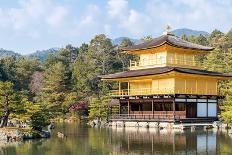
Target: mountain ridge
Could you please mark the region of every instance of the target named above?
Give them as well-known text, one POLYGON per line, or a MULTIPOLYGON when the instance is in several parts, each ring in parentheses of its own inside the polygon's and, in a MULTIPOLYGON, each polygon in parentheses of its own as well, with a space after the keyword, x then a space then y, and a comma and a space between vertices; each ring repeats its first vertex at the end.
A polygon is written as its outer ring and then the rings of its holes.
MULTIPOLYGON (((25 56, 31 58, 37 58, 42 62, 44 62, 46 58, 49 54, 54 54, 58 53, 58 52, 60 48, 51 48, 44 50, 38 50, 30 54, 24 55, 17 52, 11 50, 7 50, 2 48, 0 48, 0 58, 10 57, 11 56, 17 56, 15 57, 25 56)), ((206 36, 210 34, 209 33, 205 31, 193 30, 194 29, 184 28, 179 28, 181 29, 176 29, 172 31, 171 32, 175 35, 179 37, 180 37, 185 34, 188 36, 192 36, 190 35, 197 36, 202 35, 206 36)), ((113 45, 119 45, 122 41, 124 39, 130 39, 133 43, 138 44, 140 41, 140 39, 138 39, 127 37, 119 37, 112 39, 112 41, 113 45)))
POLYGON ((176 29, 172 31, 171 32, 175 35, 179 37, 183 36, 184 34, 188 36, 192 36, 190 35, 194 36, 197 36, 202 35, 207 36, 210 34, 208 32, 204 31, 195 30, 187 28, 179 28, 181 29, 176 29))
POLYGON ((17 52, 11 50, 7 50, 2 48, 0 48, 0 58, 11 57, 12 56, 19 57, 22 55, 17 52))

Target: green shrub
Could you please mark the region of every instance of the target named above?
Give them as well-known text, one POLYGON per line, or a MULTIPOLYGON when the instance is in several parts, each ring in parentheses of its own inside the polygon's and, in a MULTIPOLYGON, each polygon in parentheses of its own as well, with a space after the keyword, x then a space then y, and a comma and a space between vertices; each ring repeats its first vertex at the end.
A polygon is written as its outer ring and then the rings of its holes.
POLYGON ((45 113, 41 112, 35 112, 31 117, 31 126, 33 129, 41 131, 43 127, 47 126, 50 122, 49 119, 45 113))

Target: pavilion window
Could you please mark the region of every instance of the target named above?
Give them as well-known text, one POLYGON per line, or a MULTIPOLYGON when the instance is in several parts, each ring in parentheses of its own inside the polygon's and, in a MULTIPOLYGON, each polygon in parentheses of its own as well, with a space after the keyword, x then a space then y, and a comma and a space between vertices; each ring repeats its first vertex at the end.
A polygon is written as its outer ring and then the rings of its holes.
POLYGON ((131 111, 139 111, 139 104, 131 104, 131 111))
POLYGON ((119 113, 123 114, 127 114, 128 112, 128 107, 126 106, 121 106, 121 112, 119 113))
POLYGON ((154 104, 154 111, 173 111, 173 107, 172 103, 158 103, 154 104))
POLYGON ((159 103, 155 103, 154 106, 154 111, 164 111, 162 109, 162 105, 159 103))
POLYGON ((164 110, 162 111, 173 111, 173 107, 172 103, 165 103, 164 106, 164 110))
POLYGON ((152 111, 152 104, 148 103, 143 104, 143 108, 142 106, 143 111, 152 111))
POLYGON ((185 103, 176 103, 175 106, 175 110, 178 111, 185 111, 185 103))

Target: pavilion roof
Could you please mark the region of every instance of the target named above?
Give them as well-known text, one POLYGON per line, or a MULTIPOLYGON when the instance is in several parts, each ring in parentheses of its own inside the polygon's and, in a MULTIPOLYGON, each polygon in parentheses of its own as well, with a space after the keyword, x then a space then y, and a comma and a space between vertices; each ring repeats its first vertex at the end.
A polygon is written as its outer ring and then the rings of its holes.
POLYGON ((135 45, 127 47, 126 47, 122 50, 127 51, 135 51, 139 50, 152 48, 161 46, 165 44, 166 43, 172 46, 183 48, 191 49, 193 50, 197 50, 210 51, 214 49, 213 47, 209 47, 193 43, 186 41, 178 37, 171 34, 165 34, 167 35, 163 35, 157 38, 155 38, 150 41, 149 41, 135 45))
POLYGON ((232 74, 228 74, 224 73, 210 71, 197 69, 184 68, 176 67, 156 67, 154 68, 143 69, 135 70, 131 70, 123 72, 121 72, 113 74, 104 75, 100 76, 102 79, 112 79, 125 78, 136 77, 143 76, 156 75, 166 73, 173 71, 175 71, 181 73, 193 74, 202 75, 210 76, 227 77, 232 77, 232 74))

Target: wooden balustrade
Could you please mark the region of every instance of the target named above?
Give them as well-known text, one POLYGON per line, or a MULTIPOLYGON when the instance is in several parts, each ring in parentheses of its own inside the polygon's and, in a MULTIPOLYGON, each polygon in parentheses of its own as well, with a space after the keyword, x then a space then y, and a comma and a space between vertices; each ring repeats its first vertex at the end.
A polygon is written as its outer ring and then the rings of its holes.
POLYGON ((142 95, 148 95, 165 94, 195 94, 214 95, 221 95, 220 93, 215 91, 216 90, 206 90, 188 89, 179 89, 175 90, 171 89, 153 90, 149 88, 142 88, 140 89, 132 89, 114 90, 110 91, 109 95, 112 96, 125 96, 142 95))
POLYGON ((142 61, 141 60, 139 61, 134 61, 130 60, 130 64, 129 68, 133 70, 133 69, 137 69, 145 67, 149 67, 149 66, 153 67, 157 67, 161 65, 168 65, 177 66, 182 67, 180 66, 187 67, 201 68, 202 66, 200 62, 193 60, 185 60, 179 59, 167 58, 169 59, 163 58, 156 58, 158 59, 154 59, 142 61))

